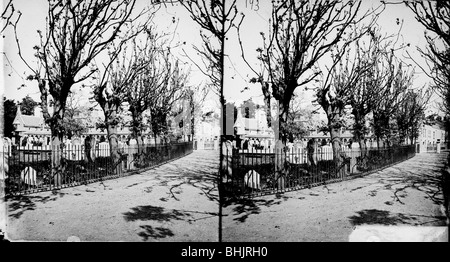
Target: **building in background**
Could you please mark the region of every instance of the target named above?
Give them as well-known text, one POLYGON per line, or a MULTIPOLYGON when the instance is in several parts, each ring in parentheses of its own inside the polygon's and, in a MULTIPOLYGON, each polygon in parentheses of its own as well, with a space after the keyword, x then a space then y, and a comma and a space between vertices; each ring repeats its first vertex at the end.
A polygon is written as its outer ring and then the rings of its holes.
POLYGON ((444 124, 440 122, 437 122, 432 124, 424 123, 421 126, 419 136, 417 139, 418 152, 436 151, 438 144, 441 149, 449 149, 449 142, 448 133, 446 132, 444 124))

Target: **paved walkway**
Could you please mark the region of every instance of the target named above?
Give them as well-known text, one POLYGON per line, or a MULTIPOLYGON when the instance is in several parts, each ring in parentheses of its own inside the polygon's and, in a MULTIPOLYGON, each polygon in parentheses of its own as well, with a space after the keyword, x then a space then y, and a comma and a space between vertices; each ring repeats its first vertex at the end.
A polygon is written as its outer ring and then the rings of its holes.
POLYGON ((192 154, 159 167, 139 174, 112 180, 59 190, 55 192, 45 192, 14 198, 7 201, 8 206, 7 237, 11 240, 66 241, 69 237, 86 241, 218 241, 218 193, 215 180, 218 167, 218 152, 208 151, 194 151, 192 154))
MULTIPOLYGON (((190 155, 141 174, 77 187, 13 198, 8 200, 8 221, 7 237, 12 240, 66 241, 69 237, 83 241, 183 241, 214 242, 218 240, 218 194, 215 180, 218 168, 218 153, 213 151, 195 151, 190 155)), ((439 185, 440 171, 447 153, 437 154, 422 154, 402 163, 362 178, 278 195, 272 195, 226 204, 223 210, 223 241, 348 241, 350 233, 358 225, 376 225, 442 226, 447 222, 440 209, 443 199, 439 185)))
MULTIPOLYGON (((224 210, 224 214, 228 215, 224 222, 224 241, 268 241, 273 242, 290 241, 349 241, 349 237, 355 228, 364 225, 399 226, 412 226, 413 229, 421 226, 445 226, 446 218, 441 211, 443 200, 440 184, 441 169, 445 163, 446 153, 439 154, 419 154, 411 159, 376 173, 360 178, 343 182, 272 196, 266 196, 229 204, 224 210)), ((407 235, 399 236, 395 239, 385 239, 378 237, 383 241, 398 240, 408 242, 407 235)), ((414 240, 421 241, 419 237, 414 240)))

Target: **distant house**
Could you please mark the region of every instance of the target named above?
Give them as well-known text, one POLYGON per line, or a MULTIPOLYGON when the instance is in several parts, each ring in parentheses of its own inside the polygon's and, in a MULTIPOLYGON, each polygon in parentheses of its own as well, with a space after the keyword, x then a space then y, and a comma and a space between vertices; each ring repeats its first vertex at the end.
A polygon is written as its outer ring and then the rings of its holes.
POLYGON ((449 139, 445 127, 442 123, 428 124, 423 123, 421 126, 419 136, 417 139, 417 144, 419 144, 420 151, 423 152, 426 148, 427 151, 434 150, 439 142, 441 148, 448 148, 449 139))
POLYGON ((17 107, 17 111, 16 116, 13 122, 13 124, 16 128, 15 132, 21 137, 28 136, 35 136, 39 137, 44 136, 50 136, 50 128, 46 125, 44 120, 37 107, 35 111, 34 115, 25 115, 21 113, 20 104, 17 107))
POLYGON ((248 138, 251 139, 274 139, 274 134, 272 128, 268 128, 265 112, 263 109, 256 109, 254 118, 246 118, 242 116, 242 111, 238 109, 236 120, 234 126, 236 130, 236 134, 242 139, 248 138))

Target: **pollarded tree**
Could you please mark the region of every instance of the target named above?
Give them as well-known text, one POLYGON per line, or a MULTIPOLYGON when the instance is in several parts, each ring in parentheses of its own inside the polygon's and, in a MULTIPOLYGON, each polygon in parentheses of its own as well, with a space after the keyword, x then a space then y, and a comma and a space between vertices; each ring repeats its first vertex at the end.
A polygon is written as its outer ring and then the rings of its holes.
POLYGON ((372 64, 365 60, 360 59, 360 54, 355 51, 355 57, 350 57, 349 52, 345 56, 335 55, 332 56, 333 61, 337 62, 329 72, 319 88, 316 90, 317 102, 325 112, 327 117, 328 123, 327 128, 330 133, 333 152, 333 160, 339 172, 346 172, 343 165, 345 156, 342 145, 341 130, 346 127, 346 119, 351 102, 352 92, 360 82, 362 78, 368 71, 371 68, 372 64))
MULTIPOLYGON (((309 83, 316 79, 320 75, 320 70, 315 70, 320 59, 331 52, 342 39, 351 26, 368 16, 370 12, 365 13, 358 17, 361 1, 299 1, 289 0, 287 1, 273 1, 270 31, 267 37, 262 33, 264 47, 259 49, 259 58, 265 66, 267 76, 265 80, 260 73, 254 81, 261 83, 264 95, 267 100, 274 99, 279 103, 278 123, 279 127, 279 137, 283 144, 287 143, 285 128, 290 102, 296 89, 309 83)), ((345 44, 342 49, 345 50, 345 44)))
MULTIPOLYGON (((117 164, 120 159, 118 144, 117 127, 122 121, 123 106, 126 101, 130 107, 129 95, 132 89, 139 85, 139 79, 147 73, 147 68, 151 62, 146 49, 154 44, 153 40, 149 41, 149 39, 153 39, 154 33, 152 28, 147 27, 155 12, 151 12, 147 20, 142 24, 133 26, 134 30, 130 31, 130 36, 128 42, 119 41, 119 43, 108 50, 109 62, 105 67, 97 83, 94 88, 94 99, 101 107, 105 117, 102 125, 107 131, 111 154, 113 163, 117 164), (138 38, 143 36, 144 40, 138 40, 138 38)), ((121 172, 120 165, 117 165, 116 172, 121 172)))
POLYGON ((125 99, 128 103, 130 112, 132 117, 131 130, 136 139, 140 151, 143 143, 142 136, 142 132, 146 127, 143 121, 143 112, 151 108, 153 97, 161 95, 157 92, 168 85, 171 73, 171 66, 169 61, 170 53, 170 46, 168 41, 162 36, 158 36, 155 32, 146 39, 146 44, 141 47, 143 58, 146 62, 146 66, 143 68, 143 72, 137 77, 135 84, 128 89, 126 93, 125 99))
POLYGON ((422 122, 425 116, 425 111, 428 102, 431 96, 430 89, 425 89, 423 88, 419 90, 414 90, 410 89, 405 93, 400 105, 395 113, 395 117, 397 124, 399 136, 399 140, 403 142, 407 139, 409 139, 412 145, 419 135, 419 129, 422 122))
POLYGON ((162 136, 165 142, 168 131, 168 118, 176 107, 174 106, 185 98, 187 89, 187 72, 179 66, 179 61, 175 59, 175 61, 169 59, 165 69, 168 76, 162 84, 156 86, 152 91, 152 95, 147 97, 147 101, 150 113, 150 125, 156 141, 157 136, 162 136))
MULTIPOLYGON (((48 13, 45 32, 39 31, 40 43, 35 46, 37 62, 37 67, 30 66, 30 61, 23 59, 21 52, 19 54, 32 72, 28 79, 37 81, 41 96, 41 105, 44 118, 51 130, 52 145, 62 147, 63 131, 62 125, 68 96, 71 91, 72 86, 85 80, 92 76, 97 69, 89 67, 95 58, 106 50, 114 40, 119 39, 126 41, 122 37, 128 33, 127 27, 140 15, 132 16, 136 0, 108 0, 104 1, 92 0, 85 1, 51 0, 48 4, 48 13), (49 111, 49 97, 52 101, 52 112, 49 111)), ((61 185, 61 175, 63 171, 60 161, 62 156, 54 155, 52 162, 52 173, 56 185, 61 185)), ((20 49, 19 39, 16 32, 16 40, 20 49)), ((17 22, 14 27, 17 29, 17 22)))
MULTIPOLYGON (((253 70, 257 76, 250 81, 260 83, 265 99, 268 117, 273 98, 276 102, 278 109, 276 123, 271 123, 275 130, 278 150, 284 149, 287 141, 287 126, 290 103, 296 89, 309 84, 317 79, 321 72, 318 68, 318 64, 324 56, 329 55, 338 43, 343 43, 337 53, 341 55, 345 51, 347 43, 343 37, 353 28, 350 28, 374 12, 370 11, 360 14, 361 1, 342 1, 338 0, 330 1, 301 1, 289 0, 285 1, 272 1, 272 14, 270 22, 269 35, 261 33, 263 40, 263 47, 258 49, 258 58, 263 65, 262 70, 253 70)), ((277 160, 276 177, 280 179, 279 186, 284 187, 283 177, 287 175, 286 160, 280 152, 281 159, 277 160)), ((268 120, 269 123, 274 121, 268 120)))
POLYGON ((384 67, 385 73, 384 78, 379 80, 382 85, 382 89, 376 95, 375 103, 373 109, 373 121, 372 126, 377 140, 378 148, 380 145, 380 141, 383 140, 383 146, 391 146, 392 143, 391 138, 393 133, 399 130, 393 125, 395 118, 394 119, 395 114, 399 109, 405 96, 404 95, 411 86, 412 82, 413 71, 408 69, 403 69, 404 65, 402 61, 394 59, 394 51, 392 50, 388 56, 387 61, 384 67))
MULTIPOLYGON (((388 50, 395 48, 395 43, 401 29, 400 25, 398 34, 386 35, 382 36, 381 28, 374 26, 366 33, 368 34, 355 42, 354 52, 359 54, 357 58, 354 62, 361 63, 366 63, 369 67, 364 74, 362 74, 358 83, 351 88, 350 97, 349 101, 352 108, 352 114, 354 118, 353 131, 355 141, 359 142, 362 164, 365 167, 367 153, 366 136, 370 130, 367 124, 368 117, 378 102, 379 97, 377 95, 385 89, 388 82, 390 71, 385 69, 388 69, 388 50)), ((406 45, 404 44, 397 49, 403 48, 406 45)))

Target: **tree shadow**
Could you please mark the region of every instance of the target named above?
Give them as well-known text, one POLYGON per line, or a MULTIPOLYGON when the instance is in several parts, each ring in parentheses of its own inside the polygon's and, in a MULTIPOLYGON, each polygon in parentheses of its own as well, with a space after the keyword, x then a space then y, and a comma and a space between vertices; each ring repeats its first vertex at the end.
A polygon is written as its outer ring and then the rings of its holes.
POLYGON ((35 210, 37 206, 36 203, 46 203, 50 201, 56 201, 59 197, 63 197, 65 194, 58 191, 54 190, 51 195, 46 196, 42 196, 30 195, 31 196, 23 195, 14 195, 6 196, 5 198, 7 206, 8 216, 15 219, 19 219, 26 211, 30 211, 35 210))
POLYGON ((275 199, 268 200, 260 199, 225 199, 223 206, 225 208, 229 206, 234 206, 232 211, 237 217, 232 220, 238 221, 242 223, 246 221, 249 216, 261 213, 261 206, 269 207, 273 205, 279 205, 282 201, 287 199, 278 195, 275 199))
MULTIPOLYGON (((386 170, 381 171, 376 182, 381 185, 377 188, 369 192, 369 196, 376 196, 379 190, 386 190, 392 192, 392 202, 397 202, 401 204, 406 204, 401 200, 408 196, 408 190, 416 190, 421 192, 425 195, 424 198, 431 200, 434 204, 439 205, 444 204, 444 196, 442 190, 442 176, 439 168, 430 168, 429 165, 408 166, 408 168, 400 165, 396 166, 393 166, 386 170)), ((355 189, 357 190, 363 188, 361 187, 355 189)), ((439 162, 434 164, 438 166, 439 162)))
POLYGON ((174 234, 170 229, 161 227, 153 227, 149 225, 144 225, 139 227, 145 230, 137 234, 142 237, 144 241, 146 241, 150 238, 158 239, 159 238, 164 238, 172 236, 174 236, 174 234))
POLYGON ((124 215, 124 219, 128 222, 136 221, 138 220, 147 221, 149 220, 161 222, 166 222, 172 220, 183 220, 190 217, 191 215, 185 212, 177 211, 179 210, 173 210, 167 211, 163 208, 149 205, 147 206, 139 206, 131 208, 132 211, 123 213, 124 215))
MULTIPOLYGON (((131 208, 131 211, 123 213, 124 219, 128 222, 139 221, 145 221, 168 222, 174 220, 189 220, 192 216, 186 212, 173 209, 174 210, 167 210, 161 207, 154 206, 148 205, 150 206, 139 206, 131 208)), ((137 234, 144 239, 142 240, 146 241, 150 238, 156 239, 170 237, 175 235, 170 229, 162 227, 154 227, 150 225, 143 225, 139 227, 144 230, 137 234)))
POLYGON ((428 225, 441 226, 446 224, 445 216, 431 216, 410 214, 396 213, 392 213, 388 211, 384 210, 370 209, 366 209, 357 212, 357 215, 351 216, 349 217, 350 221, 353 226, 377 224, 378 225, 396 225, 400 224, 421 225, 428 225))

